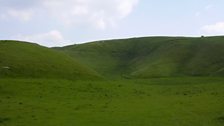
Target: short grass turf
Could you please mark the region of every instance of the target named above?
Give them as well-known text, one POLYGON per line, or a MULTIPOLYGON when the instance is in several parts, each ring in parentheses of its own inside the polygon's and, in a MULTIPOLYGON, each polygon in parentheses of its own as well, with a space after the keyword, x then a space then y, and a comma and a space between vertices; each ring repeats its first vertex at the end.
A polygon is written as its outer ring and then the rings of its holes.
POLYGON ((197 78, 188 78, 158 78, 143 80, 128 80, 106 81, 79 81, 57 80, 29 79, 0 79, 0 126, 224 126, 224 78, 213 78, 209 77, 197 78))

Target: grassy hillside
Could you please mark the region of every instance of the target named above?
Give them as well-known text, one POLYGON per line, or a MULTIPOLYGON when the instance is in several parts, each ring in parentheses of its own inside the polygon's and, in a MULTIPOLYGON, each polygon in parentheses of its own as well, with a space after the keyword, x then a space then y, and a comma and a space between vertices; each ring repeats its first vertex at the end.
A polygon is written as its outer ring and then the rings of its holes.
POLYGON ((13 79, 0 79, 0 125, 3 126, 84 126, 224 126, 224 78, 181 78, 166 78, 143 80, 130 80, 108 81, 77 81, 55 80, 39 80, 27 79, 23 80, 13 79))
POLYGON ((86 78, 93 79, 97 77, 99 76, 94 71, 89 69, 78 63, 72 58, 60 52, 58 52, 54 50, 34 44, 22 42, 12 41, 0 41, 0 78, 5 78, 9 77, 16 78, 57 78, 78 79, 82 79, 86 78))
POLYGON ((108 77, 140 78, 159 77, 182 76, 224 76, 224 37, 204 37, 196 38, 174 37, 147 37, 143 38, 138 38, 115 40, 93 42, 84 44, 76 45, 69 46, 61 48, 55 48, 66 53, 80 61, 81 63, 86 65, 92 68, 101 74, 108 77))
POLYGON ((152 38, 137 38, 122 40, 103 41, 52 49, 29 43, 13 41, 0 41, 0 126, 83 126, 190 126, 224 126, 224 120, 224 37, 194 38, 150 37, 152 38), (110 78, 116 78, 116 80, 93 80, 100 77, 95 71, 99 72, 103 76, 110 78), (121 78, 136 78, 134 79, 119 79, 121 78), (149 79, 138 79, 140 78, 151 78, 149 79))

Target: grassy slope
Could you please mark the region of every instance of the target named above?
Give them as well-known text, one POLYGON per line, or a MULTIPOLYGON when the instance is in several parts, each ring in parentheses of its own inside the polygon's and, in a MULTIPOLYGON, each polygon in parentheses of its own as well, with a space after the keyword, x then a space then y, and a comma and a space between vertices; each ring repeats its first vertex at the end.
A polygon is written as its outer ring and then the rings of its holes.
POLYGON ((82 63, 94 69, 98 72, 108 77, 135 77, 139 78, 158 77, 181 76, 224 76, 224 37, 214 37, 194 38, 172 37, 147 37, 145 38, 138 38, 119 40, 114 40, 94 42, 85 44, 69 46, 57 49, 62 51, 74 57, 82 63))
POLYGON ((90 78, 94 79, 98 76, 94 71, 89 69, 78 63, 72 58, 60 52, 44 47, 34 44, 22 42, 12 41, 0 41, 0 78, 12 77, 15 78, 30 78, 28 77, 35 78, 56 78, 79 79, 90 78), (7 68, 5 67, 9 67, 9 69, 7 68))
POLYGON ((40 80, 26 79, 24 80, 0 79, 0 125, 7 126, 75 126, 73 125, 82 126, 223 126, 224 124, 224 84, 224 78, 181 78, 172 78, 141 80, 98 81, 76 81, 54 80, 40 80))

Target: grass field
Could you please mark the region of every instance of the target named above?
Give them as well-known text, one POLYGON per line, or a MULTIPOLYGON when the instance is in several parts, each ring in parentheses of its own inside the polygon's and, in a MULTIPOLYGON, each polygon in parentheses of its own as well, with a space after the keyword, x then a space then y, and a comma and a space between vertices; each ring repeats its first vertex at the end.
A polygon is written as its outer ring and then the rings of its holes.
POLYGON ((140 80, 88 81, 49 80, 39 79, 0 79, 0 125, 3 126, 83 126, 224 126, 224 78, 200 77, 202 78, 184 77, 180 78, 159 78, 140 80))

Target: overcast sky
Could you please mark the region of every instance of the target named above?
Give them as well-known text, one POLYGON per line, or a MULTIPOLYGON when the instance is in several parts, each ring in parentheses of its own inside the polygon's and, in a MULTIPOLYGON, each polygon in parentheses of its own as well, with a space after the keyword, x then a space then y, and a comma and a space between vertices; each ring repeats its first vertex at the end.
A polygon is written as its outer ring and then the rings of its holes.
POLYGON ((97 40, 119 38, 124 38, 146 36, 190 36, 213 35, 224 35, 224 0, 0 0, 0 39, 12 39, 29 41, 38 43, 38 44, 51 47, 54 46, 62 46, 70 44, 80 43, 97 40))

